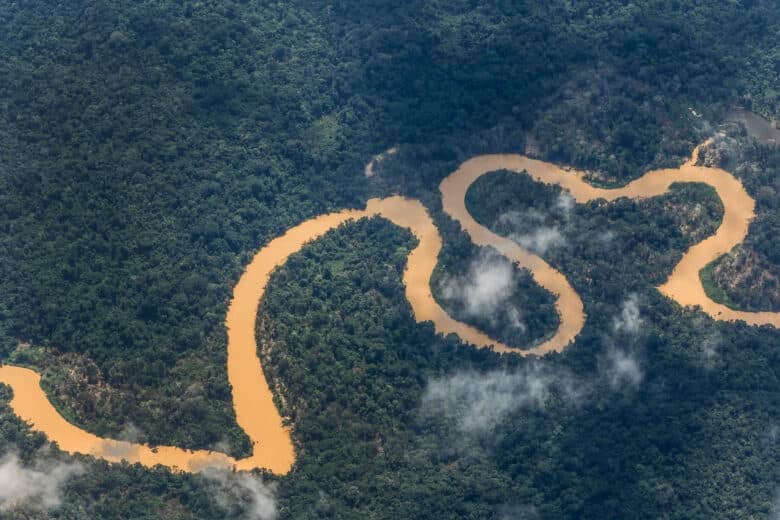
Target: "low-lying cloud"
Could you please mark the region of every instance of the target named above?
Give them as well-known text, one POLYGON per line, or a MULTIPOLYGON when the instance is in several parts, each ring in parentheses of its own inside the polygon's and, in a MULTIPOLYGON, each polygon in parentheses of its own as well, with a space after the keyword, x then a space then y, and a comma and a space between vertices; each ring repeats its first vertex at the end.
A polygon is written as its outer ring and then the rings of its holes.
POLYGON ((600 372, 614 391, 637 386, 642 382, 644 375, 637 355, 633 348, 640 333, 643 323, 639 303, 639 296, 633 292, 622 304, 619 314, 613 318, 612 329, 612 336, 605 338, 608 347, 606 353, 601 359, 599 365, 600 372), (616 347, 615 342, 619 340, 623 348, 616 347))
POLYGON ((501 214, 498 219, 499 223, 514 230, 509 233, 509 238, 524 247, 538 254, 543 254, 552 248, 565 245, 566 241, 557 225, 545 225, 546 215, 532 208, 523 212, 511 211, 501 214))
POLYGON ((513 327, 520 330, 525 330, 525 325, 522 320, 522 313, 520 309, 510 304, 510 299, 516 288, 517 282, 511 262, 493 252, 488 251, 482 253, 472 262, 466 275, 458 277, 447 277, 442 284, 442 296, 445 300, 456 301, 461 305, 467 316, 486 319, 495 325, 498 312, 505 312, 513 327))
POLYGON ((523 234, 510 233, 510 238, 525 248, 530 250, 538 254, 544 254, 554 247, 559 247, 565 245, 566 241, 564 237, 557 226, 540 226, 529 233, 523 234))
POLYGON ((84 473, 84 469, 80 463, 76 462, 67 463, 47 458, 40 458, 31 466, 24 465, 16 453, 9 453, 0 458, 0 512, 5 512, 21 507, 42 511, 51 511, 61 506, 63 489, 72 478, 84 473))
POLYGON ((511 210, 501 214, 498 218, 498 223, 505 226, 516 227, 527 225, 529 223, 539 224, 545 221, 545 215, 541 212, 533 208, 529 208, 522 212, 511 210))
POLYGON ((575 206, 575 199, 567 192, 561 192, 551 207, 545 213, 534 208, 530 208, 523 211, 508 211, 499 216, 498 223, 510 229, 508 237, 525 248, 539 254, 545 254, 552 248, 565 246, 566 240, 558 225, 545 224, 551 216, 561 218, 567 223, 570 219, 575 206))
POLYGON ((103 447, 103 454, 112 457, 117 457, 128 460, 138 454, 140 448, 139 444, 145 439, 145 435, 141 429, 131 422, 127 422, 117 436, 117 442, 106 443, 103 447))
POLYGON ((606 246, 610 246, 613 242, 616 236, 615 232, 609 230, 601 232, 596 235, 596 239, 601 245, 606 246))
POLYGON ((469 436, 477 436, 492 432, 497 425, 513 413, 521 409, 541 409, 547 406, 554 392, 568 402, 575 402, 579 397, 573 378, 566 373, 543 368, 536 363, 526 368, 515 372, 503 371, 495 371, 484 373, 473 371, 464 371, 430 381, 422 399, 422 410, 424 414, 441 416, 455 421, 459 431, 469 436))
POLYGON ((631 335, 635 335, 639 333, 642 323, 639 306, 639 300, 637 294, 631 294, 623 303, 620 314, 613 319, 613 331, 617 333, 626 333, 631 335))
POLYGON ((618 390, 628 387, 635 387, 639 385, 644 377, 638 361, 634 353, 618 349, 613 347, 608 350, 606 355, 601 364, 601 372, 613 390, 618 390))
POLYGON ((538 520, 542 518, 541 515, 536 507, 532 505, 514 505, 510 506, 504 506, 499 508, 497 520, 538 520))
POLYGON ((719 359, 719 349, 722 343, 722 337, 719 332, 715 331, 708 334, 705 337, 701 342, 700 349, 701 360, 704 367, 708 370, 714 369, 719 359))
POLYGON ((574 209, 575 205, 575 200, 572 195, 565 191, 561 191, 556 199, 555 208, 566 220, 569 220, 574 209))
POLYGON ((262 478, 246 472, 238 473, 222 467, 213 467, 207 469, 200 474, 212 483, 211 489, 219 506, 227 512, 230 518, 236 518, 243 511, 244 518, 255 520, 274 520, 278 515, 276 496, 276 485, 265 483, 262 478))
POLYGON ((598 389, 606 387, 615 392, 624 391, 639 386, 644 379, 644 375, 636 348, 637 340, 640 336, 643 323, 637 294, 632 294, 623 303, 618 313, 613 317, 611 330, 604 338, 606 348, 598 363, 598 372, 591 377, 576 376, 566 369, 539 361, 531 362, 523 368, 514 371, 496 370, 482 373, 474 370, 460 371, 450 375, 430 380, 422 396, 420 409, 423 416, 444 418, 454 422, 456 429, 465 439, 483 437, 494 432, 499 425, 514 413, 523 410, 542 410, 553 402, 558 406, 582 405, 598 389), (616 346, 616 341, 622 342, 620 347, 616 346))

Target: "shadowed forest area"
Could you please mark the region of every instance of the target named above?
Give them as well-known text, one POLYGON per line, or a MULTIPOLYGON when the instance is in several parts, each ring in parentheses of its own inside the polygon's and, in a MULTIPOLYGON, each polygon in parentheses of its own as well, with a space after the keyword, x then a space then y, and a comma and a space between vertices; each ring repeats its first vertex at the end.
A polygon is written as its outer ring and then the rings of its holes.
MULTIPOLYGON (((593 183, 619 186, 653 168, 679 165, 705 137, 717 136, 702 159, 736 174, 756 202, 756 216, 745 243, 707 269, 712 294, 742 309, 780 310, 779 147, 753 141, 739 125, 721 126, 736 104, 773 119, 780 115, 780 9, 775 1, 706 2, 702 0, 583 1, 225 1, 51 2, 0 2, 0 360, 42 371, 44 387, 63 416, 96 434, 150 443, 223 450, 236 457, 248 454, 250 442, 236 424, 227 380, 225 314, 233 286, 254 253, 284 230, 317 214, 364 205, 369 197, 400 193, 423 201, 445 240, 431 289, 444 308, 496 338, 523 349, 557 328, 552 296, 533 282, 527 272, 499 262, 472 243, 442 211, 438 183, 464 160, 478 153, 515 152, 590 171, 593 183), (462 289, 479 275, 498 284, 502 305, 474 306, 480 294, 462 289), (393 145, 399 149, 364 177, 364 164, 393 145)), ((653 200, 571 205, 557 188, 532 183, 527 176, 495 172, 478 181, 467 194, 468 210, 495 233, 526 237, 547 261, 564 273, 583 300, 588 319, 581 335, 566 351, 537 360, 473 349, 414 320, 403 294, 402 273, 413 235, 379 218, 341 226, 295 255, 272 278, 259 313, 258 335, 269 348, 261 357, 298 452, 291 474, 191 475, 67 456, 19 421, 7 405, 12 392, 0 385, 0 468, 35 482, 46 472, 46 495, 15 503, 0 492, 2 518, 671 518, 770 518, 780 510, 779 330, 715 321, 662 297, 657 290, 687 247, 715 231, 723 206, 706 185, 682 185, 653 200)))

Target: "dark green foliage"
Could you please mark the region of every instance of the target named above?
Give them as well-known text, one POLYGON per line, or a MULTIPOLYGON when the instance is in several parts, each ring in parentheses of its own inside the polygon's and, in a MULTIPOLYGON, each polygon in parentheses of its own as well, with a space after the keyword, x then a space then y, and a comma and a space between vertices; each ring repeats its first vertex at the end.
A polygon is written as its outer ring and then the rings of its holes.
MULTIPOLYGON (((292 225, 337 208, 362 206, 368 197, 402 193, 424 201, 445 238, 440 275, 461 273, 476 252, 441 211, 437 185, 460 161, 476 153, 521 151, 600 172, 602 182, 625 182, 652 167, 678 164, 731 104, 743 103, 768 116, 778 114, 777 34, 780 18, 776 2, 622 1, 577 2, 365 1, 50 2, 0 2, 0 359, 22 361, 44 370, 46 385, 59 409, 93 432, 116 436, 131 422, 152 442, 205 448, 227 439, 233 454, 247 453, 246 439, 235 424, 225 372, 224 316, 232 288, 253 252, 292 225), (371 156, 398 143, 401 150, 368 181, 362 167, 371 156)), ((682 186, 658 200, 577 206, 568 221, 550 213, 543 224, 559 227, 567 244, 545 254, 582 295, 589 318, 581 337, 571 349, 542 361, 593 389, 579 406, 516 410, 488 437, 461 447, 458 429, 446 420, 420 414, 420 399, 429 381, 461 371, 525 370, 530 361, 475 350, 414 321, 399 282, 410 235, 380 220, 347 226, 314 243, 274 277, 261 313, 261 332, 275 342, 265 370, 281 386, 300 456, 296 470, 279 481, 279 508, 283 518, 494 518, 538 515, 542 518, 739 518, 768 516, 780 477, 777 473, 777 330, 716 323, 678 308, 655 291, 686 247, 714 229, 721 210, 706 188, 682 186), (600 366, 614 345, 635 352, 645 376, 641 385, 624 393, 600 380, 600 366), (630 293, 638 293, 645 328, 641 339, 614 338, 612 320, 630 293), (717 348, 706 350, 701 341, 717 331, 717 348)), ((201 478, 83 460, 88 472, 68 484, 59 518, 213 518, 227 515, 201 478)), ((759 146, 750 152, 750 171, 732 165, 757 201, 759 215, 748 240, 768 270, 778 265, 776 151, 759 146)), ((553 206, 558 191, 499 172, 481 180, 468 196, 477 217, 500 233, 501 213, 553 206)), ((9 390, 0 387, 0 446, 30 460, 44 442, 9 413, 9 390)), ((527 312, 529 342, 555 327, 550 297, 525 279, 514 296, 527 312)), ((482 325, 501 338, 507 331, 482 325)))
POLYGON ((734 302, 729 296, 727 292, 719 285, 714 272, 715 267, 722 258, 721 258, 709 263, 700 271, 699 276, 703 287, 708 297, 714 301, 721 303, 733 309, 740 309, 741 307, 734 302))
POLYGON ((463 233, 447 243, 440 254, 440 262, 431 278, 432 293, 445 311, 460 321, 470 324, 485 332, 492 338, 519 349, 531 347, 554 333, 560 321, 555 308, 553 295, 536 284, 528 270, 519 268, 507 259, 492 251, 475 247, 463 233), (468 309, 467 301, 469 293, 448 294, 448 287, 459 287, 468 282, 475 284, 479 272, 502 267, 511 272, 510 291, 506 298, 497 299, 497 307, 489 312, 475 312, 468 309))
MULTIPOLYGON (((366 221, 334 231, 296 256, 273 278, 261 315, 260 335, 273 344, 266 370, 287 396, 284 411, 293 418, 300 461, 280 492, 290 518, 345 517, 490 517, 506 509, 534 508, 542 517, 602 517, 654 516, 653 511, 671 511, 676 519, 719 514, 737 518, 746 510, 740 496, 754 496, 750 509, 766 513, 775 475, 771 460, 777 452, 772 415, 777 412, 775 371, 777 331, 714 323, 692 313, 683 314, 637 275, 653 261, 643 265, 631 260, 654 250, 653 244, 627 241, 614 257, 629 257, 612 272, 595 280, 593 289, 584 294, 590 317, 579 342, 568 353, 545 358, 547 369, 567 372, 584 395, 576 407, 552 404, 542 410, 518 409, 488 437, 471 440, 453 425, 419 413, 420 398, 429 380, 477 367, 482 371, 517 371, 529 366, 529 360, 491 355, 434 336, 430 327, 415 324, 401 295, 402 256, 383 255, 386 248, 400 252, 402 235, 380 221, 366 221), (638 387, 612 388, 600 368, 611 347, 632 350, 640 360, 644 378, 638 387), (628 291, 639 291, 645 328, 638 338, 613 334, 612 321, 628 291), (710 445, 718 445, 718 457, 709 457, 710 445), (737 440, 748 435, 749 449, 737 440), (750 479, 753 472, 763 475, 757 482, 750 479), (741 391, 756 384, 757 393, 741 391), (724 468, 723 459, 739 461, 724 468), (714 495, 716 485, 727 491, 714 495)), ((663 200, 621 211, 631 223, 661 211, 663 200)), ((712 193, 692 191, 667 196, 702 204, 712 193)), ((601 224, 603 228, 631 227, 618 218, 601 224)), ((570 267, 577 271, 594 259, 586 258, 570 267)))
POLYGON ((620 199, 611 203, 601 200, 574 206, 570 217, 564 218, 548 208, 555 208, 561 189, 535 182, 526 174, 496 172, 479 179, 466 194, 469 207, 478 221, 504 235, 529 233, 540 226, 555 226, 559 231, 564 244, 542 255, 550 264, 564 273, 585 302, 591 297, 594 303, 606 300, 613 301, 624 296, 626 292, 644 286, 661 285, 688 247, 713 233, 719 224, 722 213, 722 205, 709 185, 675 184, 669 194, 660 197, 635 201, 620 199), (522 215, 536 207, 538 213, 545 212, 542 223, 531 218, 520 219, 520 226, 501 217, 513 211, 522 215), (489 204, 480 202, 489 199, 489 204))
POLYGON ((756 201, 756 216, 750 226, 749 233, 744 243, 731 252, 709 266, 708 272, 702 272, 703 277, 711 276, 714 295, 727 304, 749 310, 780 310, 780 243, 777 239, 780 234, 780 198, 778 194, 780 187, 780 147, 762 145, 738 135, 736 139, 726 139, 714 150, 716 159, 725 167, 734 170, 756 201))

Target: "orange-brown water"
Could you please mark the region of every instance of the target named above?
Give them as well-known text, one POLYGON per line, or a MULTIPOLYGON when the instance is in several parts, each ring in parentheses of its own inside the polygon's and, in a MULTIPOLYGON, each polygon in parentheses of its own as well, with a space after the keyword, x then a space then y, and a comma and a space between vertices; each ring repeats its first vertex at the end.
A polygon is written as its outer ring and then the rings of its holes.
POLYGON ((444 210, 459 222, 475 243, 492 246, 533 272, 536 282, 558 296, 556 304, 562 323, 555 336, 535 349, 541 352, 562 349, 577 335, 584 322, 582 302, 565 277, 540 258, 507 239, 495 234, 475 222, 465 207, 465 194, 471 184, 487 172, 505 169, 516 172, 526 172, 536 181, 560 186, 571 194, 577 202, 582 203, 597 199, 613 200, 623 197, 634 199, 654 197, 666 193, 673 183, 698 182, 714 187, 724 206, 723 219, 715 234, 690 248, 683 256, 666 282, 657 289, 683 306, 698 306, 713 318, 721 320, 742 320, 753 325, 769 324, 780 327, 780 312, 753 312, 733 310, 710 299, 706 294, 699 278, 699 271, 742 241, 754 216, 755 202, 747 193, 740 181, 724 170, 717 168, 697 166, 699 150, 708 142, 695 149, 692 158, 679 168, 651 171, 621 188, 605 189, 595 187, 584 181, 585 173, 573 170, 565 171, 557 166, 520 155, 483 155, 466 161, 440 184, 444 210))
POLYGON ((40 386, 40 376, 30 369, 12 366, 0 366, 0 382, 11 386, 14 394, 10 404, 14 412, 34 429, 44 433, 64 451, 91 455, 113 462, 124 460, 151 467, 158 464, 182 471, 195 472, 211 466, 231 467, 240 470, 264 468, 278 474, 286 474, 294 464, 295 454, 288 429, 284 427, 257 354, 255 323, 259 305, 272 272, 306 244, 345 222, 363 217, 380 216, 411 230, 419 242, 408 258, 404 279, 406 294, 417 321, 432 321, 438 333, 457 333, 464 341, 477 346, 525 355, 561 351, 577 336, 584 324, 585 314, 582 302, 563 274, 529 251, 479 225, 468 212, 465 205, 465 195, 471 184, 487 172, 504 169, 517 172, 527 171, 536 181, 562 186, 580 203, 595 199, 642 198, 662 195, 675 182, 701 182, 714 186, 724 205, 723 221, 715 234, 689 249, 659 290, 682 305, 698 305, 713 318, 723 320, 744 320, 751 324, 770 324, 780 327, 780 313, 735 311, 708 299, 699 279, 699 270, 743 240, 754 215, 754 202, 737 179, 721 169, 696 166, 698 147, 691 160, 679 168, 652 171, 622 188, 601 190, 586 183, 583 172, 563 170, 554 165, 519 155, 484 155, 467 160, 440 185, 444 211, 457 220, 476 244, 493 247, 520 265, 529 269, 537 282, 555 295, 561 325, 552 337, 532 349, 520 351, 493 340, 477 329, 452 319, 434 300, 430 288, 430 279, 441 248, 441 236, 421 202, 401 197, 368 200, 366 210, 346 210, 313 218, 291 229, 262 248, 251 261, 235 288, 226 319, 228 335, 228 373, 237 421, 251 439, 254 448, 251 456, 237 460, 222 453, 165 446, 158 447, 98 437, 69 423, 52 405, 40 386))
POLYGON ((441 248, 441 238, 427 211, 419 201, 401 197, 368 200, 366 210, 346 210, 313 218, 291 229, 262 248, 251 261, 234 289, 226 320, 228 336, 227 355, 227 369, 237 421, 253 442, 252 456, 237 460, 221 453, 202 450, 191 451, 173 447, 156 447, 98 437, 67 422, 51 404, 40 386, 40 376, 30 369, 11 366, 0 367, 0 382, 10 385, 15 392, 10 406, 20 418, 58 443, 64 451, 91 455, 114 462, 124 460, 149 466, 160 464, 183 471, 196 471, 213 466, 226 466, 241 470, 264 468, 278 474, 286 474, 294 463, 295 455, 288 429, 284 427, 257 354, 255 323, 259 305, 272 272, 306 244, 345 222, 363 217, 380 216, 411 230, 418 240, 418 245, 409 255, 404 275, 406 294, 418 321, 432 320, 440 333, 459 333, 465 340, 480 345, 489 345, 491 340, 478 330, 450 318, 432 297, 429 281, 441 248))
POLYGON ((137 462, 149 467, 159 464, 183 471, 194 472, 209 466, 230 467, 236 462, 224 454, 202 450, 192 451, 166 446, 152 448, 146 445, 98 437, 77 427, 65 420, 51 404, 40 385, 40 376, 30 369, 8 365, 0 367, 0 382, 11 386, 13 390, 13 397, 10 404, 15 414, 35 430, 45 433, 51 441, 56 441, 62 451, 91 455, 112 462, 130 461, 137 462))

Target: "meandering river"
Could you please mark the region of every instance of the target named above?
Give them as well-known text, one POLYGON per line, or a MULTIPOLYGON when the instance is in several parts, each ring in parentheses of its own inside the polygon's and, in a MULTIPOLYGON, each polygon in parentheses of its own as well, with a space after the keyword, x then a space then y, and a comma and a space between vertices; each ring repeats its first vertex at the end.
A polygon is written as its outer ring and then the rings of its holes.
POLYGON ((253 258, 235 287, 227 315, 227 369, 237 421, 253 442, 252 456, 238 460, 220 452, 141 444, 98 437, 68 422, 51 404, 40 385, 40 375, 26 367, 0 366, 0 382, 11 386, 14 394, 10 404, 15 414, 67 452, 91 455, 112 462, 126 461, 151 467, 159 464, 180 471, 195 472, 214 466, 243 470, 263 467, 277 474, 287 474, 296 460, 289 430, 284 426, 258 357, 255 326, 259 305, 272 272, 304 245, 348 221, 377 215, 412 231, 419 243, 409 255, 403 278, 406 295, 417 321, 432 321, 438 333, 457 333, 465 343, 525 355, 564 350, 580 332, 586 319, 583 303, 564 275, 536 255, 477 223, 466 209, 465 196, 471 184, 488 172, 499 170, 526 172, 536 181, 563 187, 580 203, 600 198, 610 201, 624 196, 633 199, 652 197, 666 193, 674 182, 703 182, 715 188, 724 205, 724 219, 714 235, 689 248, 659 291, 684 306, 695 305, 717 320, 743 320, 753 325, 770 324, 780 328, 780 313, 736 311, 707 298, 698 273, 709 262, 723 255, 745 238, 756 205, 739 180, 724 170, 696 165, 700 146, 681 168, 654 170, 621 188, 601 189, 586 183, 584 172, 569 170, 517 154, 482 155, 466 161, 440 184, 444 212, 456 220, 476 244, 492 247, 532 273, 536 282, 554 294, 561 325, 552 337, 531 349, 518 350, 496 341, 480 331, 449 316, 432 297, 430 281, 443 242, 425 207, 418 201, 399 196, 369 200, 365 210, 346 210, 320 216, 303 222, 267 244, 253 258))

